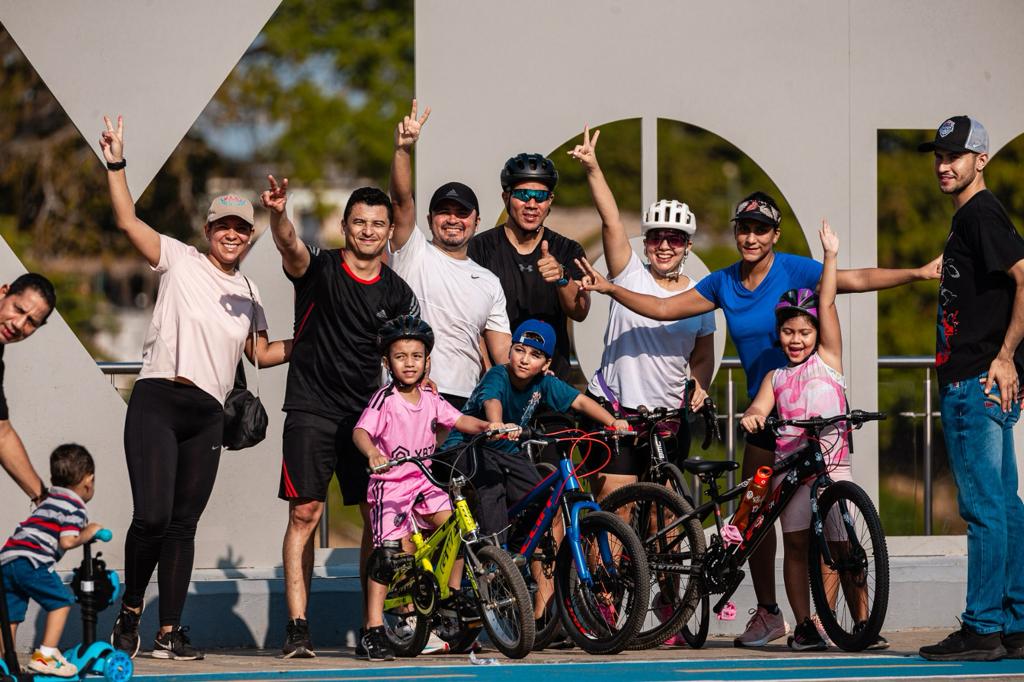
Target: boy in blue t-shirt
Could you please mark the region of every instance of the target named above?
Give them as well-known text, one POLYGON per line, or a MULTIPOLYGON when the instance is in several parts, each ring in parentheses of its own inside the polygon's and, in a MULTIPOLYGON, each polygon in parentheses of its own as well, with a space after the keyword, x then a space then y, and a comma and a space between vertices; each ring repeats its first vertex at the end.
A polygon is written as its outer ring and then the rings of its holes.
MULTIPOLYGON (((539 406, 546 406, 558 412, 566 412, 573 409, 602 424, 621 430, 630 429, 625 421, 616 419, 596 402, 560 379, 546 373, 555 350, 556 338, 554 329, 547 322, 531 319, 520 324, 513 335, 508 364, 492 367, 483 377, 463 408, 462 412, 490 423, 510 423, 525 427, 539 406)), ((475 511, 475 517, 485 535, 500 533, 502 541, 508 522, 508 508, 527 495, 541 480, 535 466, 525 454, 520 453, 512 433, 509 440, 490 441, 484 448, 473 479, 479 497, 479 509, 475 511)), ((464 442, 465 437, 455 430, 444 444, 444 450, 464 442)))

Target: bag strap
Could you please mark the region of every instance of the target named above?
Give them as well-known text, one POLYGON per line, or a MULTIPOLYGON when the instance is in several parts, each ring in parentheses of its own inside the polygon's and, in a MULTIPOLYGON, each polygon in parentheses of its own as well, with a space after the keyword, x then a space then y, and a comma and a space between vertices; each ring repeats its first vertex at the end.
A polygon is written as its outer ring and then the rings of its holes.
POLYGON ((258 399, 260 394, 259 383, 259 363, 257 349, 257 333, 255 321, 258 305, 254 296, 252 288, 248 279, 243 274, 243 278, 247 285, 252 303, 252 312, 250 324, 250 329, 252 333, 252 344, 254 365, 256 369, 256 396, 258 399))

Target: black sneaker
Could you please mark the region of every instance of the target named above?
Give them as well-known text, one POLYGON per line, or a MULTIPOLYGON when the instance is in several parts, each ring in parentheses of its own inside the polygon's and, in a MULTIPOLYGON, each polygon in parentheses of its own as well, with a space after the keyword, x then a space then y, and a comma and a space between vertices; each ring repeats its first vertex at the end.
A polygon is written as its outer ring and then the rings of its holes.
POLYGON ((393 651, 390 647, 385 630, 383 626, 375 626, 367 629, 365 633, 361 638, 361 643, 365 651, 365 659, 372 662, 389 661, 394 660, 395 656, 393 651))
POLYGON ((1024 658, 1024 632, 1019 632, 1002 636, 1002 643, 1006 651, 1006 658, 1016 659, 1020 659, 1024 658))
POLYGON ((166 633, 158 633, 154 643, 152 657, 163 659, 186 660, 203 660, 205 653, 193 647, 187 635, 188 626, 179 626, 166 633))
POLYGON ((788 644, 789 648, 795 651, 822 651, 827 649, 828 645, 819 633, 815 624, 810 618, 806 618, 803 622, 797 625, 792 634, 788 639, 788 644))
POLYGON ((122 602, 120 611, 114 623, 109 643, 116 649, 125 652, 132 658, 136 657, 141 645, 141 638, 139 634, 139 625, 141 618, 141 609, 138 613, 126 607, 122 602))
MULTIPOLYGON (((888 649, 890 645, 887 639, 880 635, 878 635, 875 640, 866 646, 864 650, 883 650, 888 649)), ((863 621, 856 624, 852 633, 857 634, 866 627, 866 621, 863 621)))
POLYGON ((961 629, 953 633, 937 644, 919 648, 919 653, 922 658, 929 660, 945 661, 954 660, 979 661, 992 661, 1004 658, 1008 653, 1002 642, 1000 633, 978 634, 966 624, 961 624, 961 629))
POLYGON ((309 633, 308 622, 304 619, 293 619, 288 622, 286 628, 286 640, 282 649, 282 657, 286 659, 293 658, 314 658, 316 655, 312 647, 309 633))
POLYGON ((359 629, 355 647, 355 658, 366 658, 367 652, 362 640, 366 634, 367 630, 361 627, 359 629))

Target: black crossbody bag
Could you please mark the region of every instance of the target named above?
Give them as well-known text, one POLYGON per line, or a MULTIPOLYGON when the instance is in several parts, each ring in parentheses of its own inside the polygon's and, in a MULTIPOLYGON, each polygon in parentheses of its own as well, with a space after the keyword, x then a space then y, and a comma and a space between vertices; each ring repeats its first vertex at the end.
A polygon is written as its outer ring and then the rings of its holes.
POLYGON ((256 395, 252 394, 247 387, 242 358, 237 365, 234 386, 225 399, 223 411, 224 416, 223 445, 229 450, 239 450, 251 447, 265 439, 268 425, 268 417, 259 397, 259 361, 256 355, 257 335, 255 324, 257 304, 248 280, 243 276, 248 287, 253 306, 250 329, 252 333, 254 360, 256 371, 256 395))

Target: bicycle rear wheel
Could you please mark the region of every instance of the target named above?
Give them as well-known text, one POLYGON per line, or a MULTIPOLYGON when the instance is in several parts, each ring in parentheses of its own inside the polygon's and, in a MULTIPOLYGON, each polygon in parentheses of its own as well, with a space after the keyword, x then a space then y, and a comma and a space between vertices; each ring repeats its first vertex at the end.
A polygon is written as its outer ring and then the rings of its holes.
POLYGON ((583 581, 578 574, 567 536, 559 551, 555 571, 555 596, 564 629, 582 650, 594 654, 612 654, 621 652, 630 644, 643 624, 649 602, 649 573, 643 546, 636 534, 618 516, 602 511, 588 513, 580 519, 580 549, 591 577, 590 583, 583 581))
POLYGON ((692 615, 680 631, 688 646, 695 649, 703 647, 707 639, 710 623, 710 600, 708 595, 705 591, 701 590, 700 600, 692 615))
MULTIPOLYGON (((700 602, 700 582, 693 574, 693 566, 705 552, 705 538, 702 527, 695 518, 666 533, 661 532, 681 518, 693 512, 687 501, 664 486, 653 483, 636 483, 615 490, 602 501, 602 509, 620 516, 628 515, 629 525, 642 541, 649 568, 651 598, 647 605, 644 621, 629 649, 644 649, 658 646, 680 630, 691 617, 700 602)), ((705 623, 703 636, 706 640, 707 627, 705 623)))
POLYGON ((812 538, 809 551, 809 572, 811 592, 819 618, 827 634, 837 646, 847 651, 861 651, 877 641, 886 614, 889 589, 889 564, 885 538, 877 511, 866 492, 851 481, 841 481, 828 486, 821 495, 817 504, 824 523, 823 535, 812 538), (823 543, 827 543, 830 559, 826 564, 823 543))
POLYGON ((681 470, 675 465, 671 463, 665 463, 660 466, 660 473, 653 482, 664 485, 684 499, 693 508, 695 503, 693 496, 681 470))

